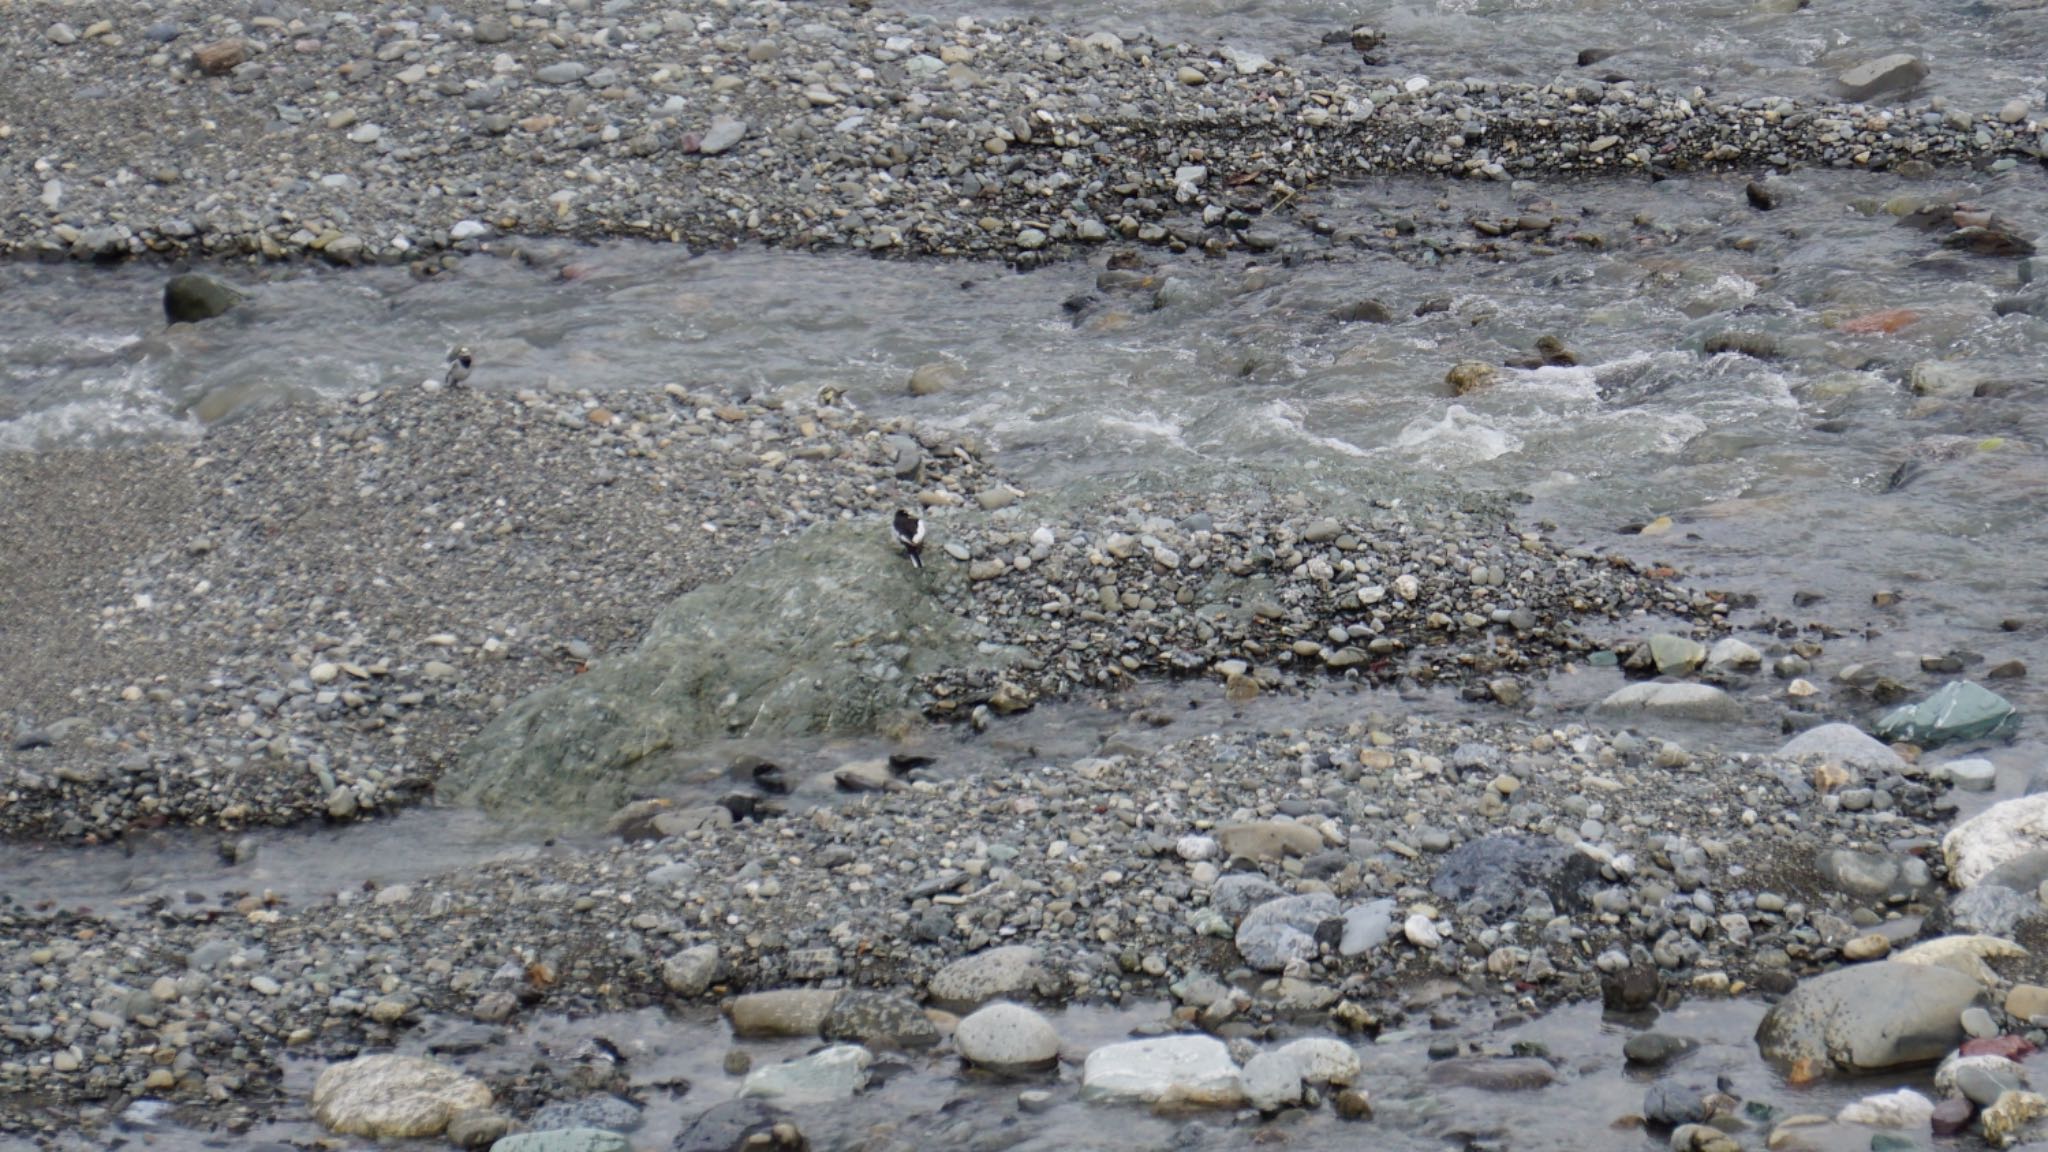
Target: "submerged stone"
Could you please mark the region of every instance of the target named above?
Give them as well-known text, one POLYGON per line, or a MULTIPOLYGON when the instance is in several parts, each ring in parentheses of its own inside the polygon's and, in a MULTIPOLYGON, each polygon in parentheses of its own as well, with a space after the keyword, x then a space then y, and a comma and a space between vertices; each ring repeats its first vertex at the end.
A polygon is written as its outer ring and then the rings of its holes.
POLYGON ((202 274, 185 274, 174 277, 166 283, 163 294, 163 305, 167 322, 171 324, 203 322, 226 313, 244 298, 242 294, 217 279, 202 274))

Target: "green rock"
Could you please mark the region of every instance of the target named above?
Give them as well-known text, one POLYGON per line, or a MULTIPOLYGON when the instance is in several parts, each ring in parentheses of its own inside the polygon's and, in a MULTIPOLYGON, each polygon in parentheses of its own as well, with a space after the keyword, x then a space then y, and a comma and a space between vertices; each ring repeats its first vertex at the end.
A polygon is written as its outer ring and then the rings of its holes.
POLYGON ((201 322, 224 314, 243 299, 242 294, 214 278, 199 274, 185 274, 174 277, 166 283, 163 294, 163 304, 167 322, 172 324, 201 322))
POLYGON ((965 568, 949 563, 912 567, 879 520, 822 525, 762 553, 724 583, 697 588, 667 606, 636 650, 518 701, 471 742, 439 785, 445 799, 482 805, 516 821, 543 821, 559 827, 591 823, 626 801, 634 787, 671 777, 677 767, 660 756, 672 748, 693 751, 720 737, 775 738, 806 735, 870 733, 922 702, 921 679, 943 671, 991 675, 1015 661, 1018 651, 987 643, 979 627, 945 609, 939 586, 967 580, 965 568))
POLYGON ((491 1147, 491 1152, 634 1152, 626 1136, 608 1130, 592 1128, 570 1128, 508 1135, 497 1140, 491 1147))
POLYGON ((2014 707, 2002 697, 1972 682, 1952 681, 1921 703, 1901 707, 1889 713, 1878 722, 1875 731, 1878 738, 1892 742, 1901 741, 1931 748, 1942 744, 1985 737, 2005 727, 2015 715, 2014 707))
POLYGON ((1649 642, 1652 658, 1659 673, 1665 675, 1683 675, 1694 670, 1704 662, 1707 652, 1703 645, 1690 639, 1670 634, 1656 634, 1651 637, 1649 642))
POLYGON ((1872 1135, 1870 1139, 1871 1152, 1916 1152, 1921 1147, 1914 1139, 1900 1134, 1879 1132, 1872 1135))

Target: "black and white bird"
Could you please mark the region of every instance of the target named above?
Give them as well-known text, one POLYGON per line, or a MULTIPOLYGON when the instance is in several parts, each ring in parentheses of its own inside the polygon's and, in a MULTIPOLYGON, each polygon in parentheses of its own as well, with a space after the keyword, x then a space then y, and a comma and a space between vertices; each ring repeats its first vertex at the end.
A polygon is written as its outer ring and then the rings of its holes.
POLYGON ((448 358, 449 365, 444 381, 444 385, 451 388, 461 386, 468 378, 473 367, 473 354, 467 346, 458 346, 451 351, 448 358))
POLYGON ((893 538, 903 549, 916 567, 922 569, 921 552, 925 536, 925 526, 920 517, 908 511, 899 509, 894 515, 892 529, 893 538))

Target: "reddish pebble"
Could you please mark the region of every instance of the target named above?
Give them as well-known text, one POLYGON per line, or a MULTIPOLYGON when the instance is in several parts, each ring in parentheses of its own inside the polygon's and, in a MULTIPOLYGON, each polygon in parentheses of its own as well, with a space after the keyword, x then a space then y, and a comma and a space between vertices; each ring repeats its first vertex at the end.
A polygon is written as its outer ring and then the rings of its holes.
POLYGON ((1907 309, 1890 309, 1852 318, 1839 325, 1842 332, 1856 334, 1887 334, 1894 333, 1918 320, 1921 314, 1907 309))
POLYGON ((1989 1055, 2001 1056, 2018 1062, 2038 1049, 2019 1035, 2006 1034, 1993 1037, 1970 1039, 1961 1045, 1960 1054, 1964 1056, 1989 1055))
POLYGON ((1941 1101, 1935 1108, 1931 1117, 1932 1134, 1939 1136, 1952 1135, 1966 1128, 1973 1116, 1973 1107, 1967 1099, 1959 1096, 1950 1096, 1941 1101))

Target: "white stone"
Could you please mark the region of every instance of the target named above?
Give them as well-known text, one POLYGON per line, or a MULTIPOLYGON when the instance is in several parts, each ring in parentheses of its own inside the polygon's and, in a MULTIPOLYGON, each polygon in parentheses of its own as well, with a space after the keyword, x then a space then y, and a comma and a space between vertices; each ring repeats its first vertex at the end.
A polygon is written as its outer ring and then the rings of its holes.
POLYGON ((1429 916, 1421 913, 1410 914, 1404 922, 1403 930, 1406 938, 1411 944, 1421 948, 1435 948, 1441 944, 1442 938, 1440 933, 1429 916))
POLYGON ((1996 765, 1988 759, 1978 758, 1954 760, 1936 767, 1936 772, 1946 776, 1955 788, 1966 791, 1988 791, 1994 788, 1997 770, 1996 765))
POLYGON ((1192 862, 1213 859, 1220 853, 1220 846, 1216 840, 1207 836, 1190 835, 1181 837, 1176 844, 1176 852, 1183 860, 1192 862))
POLYGON ((1886 745, 1852 725, 1844 723, 1832 723, 1818 726, 1801 733, 1782 746, 1775 755, 1781 758, 1798 762, 1819 761, 1842 763, 1883 771, 1899 771, 1905 767, 1903 760, 1886 745))
POLYGON ((1923 1095, 1910 1089, 1900 1089, 1893 1092, 1869 1096, 1845 1106, 1837 1116, 1837 1121, 1874 1127, 1919 1130, 1928 1126, 1935 1108, 1934 1103, 1923 1095))
POLYGON ((1089 1053, 1083 1065, 1082 1097, 1097 1102, 1138 1102, 1177 1106, 1236 1107, 1247 1099, 1241 1072, 1222 1041, 1209 1036, 1183 1035, 1105 1045, 1089 1053))
POLYGON ((1716 643, 1708 653, 1707 666, 1711 668, 1731 668, 1744 669, 1760 667, 1763 660, 1762 653, 1752 645, 1733 637, 1727 637, 1716 643))
POLYGON ((1048 1064, 1057 1059, 1060 1039, 1052 1024, 1041 1014, 1027 1007, 1009 1002, 999 1001, 984 1006, 960 1021, 954 1035, 954 1043, 963 1058, 976 1065, 997 1068, 1027 1067, 1048 1064))
POLYGON ((316 1081, 311 1098, 315 1119, 334 1132, 377 1139, 437 1137, 458 1112, 490 1107, 493 1097, 486 1084, 432 1059, 378 1053, 327 1067, 316 1081))
POLYGON ((2048 792, 2004 801, 1955 826, 1943 837, 1942 846, 1951 884, 1959 888, 1967 888, 2000 865, 2033 852, 2048 849, 2048 792))
POLYGON ((740 1096, 768 1099, 792 1105, 822 1104, 849 1098, 867 1083, 873 1056, 860 1045, 838 1045, 799 1059, 756 1069, 748 1074, 741 1087, 740 1096))
POLYGON ((1719 688, 1705 684, 1685 682, 1638 682, 1629 684, 1613 692, 1598 705, 1599 710, 1606 713, 1646 715, 1693 721, 1727 721, 1741 719, 1741 706, 1719 688))
POLYGON ((1356 1050, 1342 1041, 1327 1037, 1310 1037, 1294 1041, 1279 1049, 1279 1054, 1293 1059, 1300 1068, 1302 1079, 1310 1084, 1319 1086, 1328 1084, 1349 1085, 1357 1079, 1362 1070, 1362 1062, 1356 1050))

